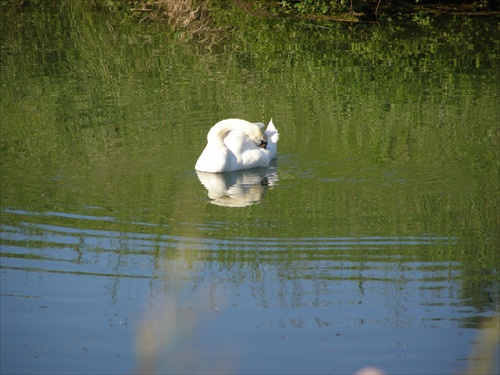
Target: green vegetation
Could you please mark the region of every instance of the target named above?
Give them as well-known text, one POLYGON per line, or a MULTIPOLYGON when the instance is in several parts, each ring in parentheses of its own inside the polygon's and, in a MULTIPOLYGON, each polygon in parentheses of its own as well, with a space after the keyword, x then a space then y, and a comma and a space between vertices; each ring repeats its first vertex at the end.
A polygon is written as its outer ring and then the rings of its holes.
POLYGON ((278 1, 254 0, 245 2, 252 5, 252 11, 265 12, 328 20, 343 21, 351 21, 390 20, 400 17, 450 14, 475 15, 481 15, 494 14, 498 9, 498 4, 494 1, 490 0, 472 1, 463 1, 459 4, 455 1, 446 0, 436 1, 431 3, 418 0, 412 0, 404 2, 389 0, 286 0, 278 1))

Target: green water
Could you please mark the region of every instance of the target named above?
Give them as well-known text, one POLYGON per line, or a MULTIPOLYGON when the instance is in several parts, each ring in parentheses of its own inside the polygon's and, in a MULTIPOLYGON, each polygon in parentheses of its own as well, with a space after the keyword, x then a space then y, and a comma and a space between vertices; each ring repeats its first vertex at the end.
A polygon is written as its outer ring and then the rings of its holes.
POLYGON ((222 24, 230 20, 235 26, 189 37, 162 24, 137 23, 118 12, 96 11, 89 5, 65 4, 3 12, 1 20, 1 223, 2 373, 63 372, 129 372, 133 371, 270 373, 275 372, 353 373, 364 365, 375 365, 391 373, 447 373, 463 370, 472 359, 470 351, 483 318, 499 313, 499 238, 500 52, 498 19, 471 18, 419 19, 399 25, 339 25, 254 17, 220 8, 213 16, 222 24), (278 161, 272 168, 226 178, 251 194, 246 207, 217 206, 193 169, 204 146, 207 131, 217 120, 233 117, 266 122, 272 117, 281 134, 278 161), (151 327, 163 338, 156 342, 143 326, 151 327))

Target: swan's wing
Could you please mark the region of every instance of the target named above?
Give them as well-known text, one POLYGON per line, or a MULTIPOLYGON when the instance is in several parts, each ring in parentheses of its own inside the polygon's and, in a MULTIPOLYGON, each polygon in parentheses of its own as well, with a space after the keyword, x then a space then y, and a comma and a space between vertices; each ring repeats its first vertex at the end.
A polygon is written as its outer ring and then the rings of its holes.
POLYGON ((238 161, 239 165, 246 169, 260 167, 264 167, 268 166, 273 157, 272 152, 269 150, 257 147, 254 149, 245 151, 239 156, 238 161))

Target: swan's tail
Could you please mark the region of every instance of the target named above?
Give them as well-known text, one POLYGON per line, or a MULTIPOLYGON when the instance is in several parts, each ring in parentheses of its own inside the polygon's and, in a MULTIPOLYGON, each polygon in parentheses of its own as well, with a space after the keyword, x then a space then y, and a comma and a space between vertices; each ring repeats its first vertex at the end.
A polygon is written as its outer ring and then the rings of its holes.
POLYGON ((270 141, 276 143, 279 139, 279 133, 274 124, 272 120, 272 118, 267 126, 266 133, 268 139, 268 143, 270 141))
POLYGON ((267 127, 266 132, 268 143, 266 148, 271 151, 273 160, 277 155, 277 143, 279 139, 279 133, 271 119, 267 127))
POLYGON ((276 127, 274 125, 272 118, 271 118, 266 130, 267 131, 277 131, 276 127))

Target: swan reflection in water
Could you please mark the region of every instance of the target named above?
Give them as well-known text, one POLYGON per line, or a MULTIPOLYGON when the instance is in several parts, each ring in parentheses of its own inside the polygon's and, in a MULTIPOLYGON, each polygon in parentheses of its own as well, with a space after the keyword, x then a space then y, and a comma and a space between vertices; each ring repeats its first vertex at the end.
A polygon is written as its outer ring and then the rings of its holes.
POLYGON ((270 168, 258 168, 220 173, 209 173, 197 171, 198 178, 208 191, 208 196, 213 204, 221 206, 234 207, 245 207, 256 203, 260 201, 269 187, 276 185, 278 181, 277 169, 272 167, 270 168))

